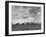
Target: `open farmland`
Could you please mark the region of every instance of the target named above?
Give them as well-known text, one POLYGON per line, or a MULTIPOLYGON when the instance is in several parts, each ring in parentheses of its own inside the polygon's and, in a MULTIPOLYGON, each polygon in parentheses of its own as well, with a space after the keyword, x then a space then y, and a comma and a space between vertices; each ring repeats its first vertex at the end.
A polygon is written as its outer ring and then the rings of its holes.
POLYGON ((16 24, 12 25, 12 31, 16 31, 21 30, 19 31, 28 30, 37 30, 41 29, 41 24, 35 24, 37 23, 32 24, 34 23, 28 24, 30 23, 24 24, 23 22, 20 26, 19 23, 18 23, 15 25, 16 24))

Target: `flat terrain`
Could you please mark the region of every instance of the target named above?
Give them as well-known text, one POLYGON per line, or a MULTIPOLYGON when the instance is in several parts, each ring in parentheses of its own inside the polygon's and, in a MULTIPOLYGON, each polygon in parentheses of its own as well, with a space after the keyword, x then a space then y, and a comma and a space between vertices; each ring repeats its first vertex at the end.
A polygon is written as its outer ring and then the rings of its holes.
POLYGON ((24 23, 20 25, 18 24, 14 25, 16 24, 12 25, 12 31, 18 31, 29 30, 37 30, 41 29, 41 24, 32 24, 34 23, 30 24, 29 23, 25 24, 24 23))

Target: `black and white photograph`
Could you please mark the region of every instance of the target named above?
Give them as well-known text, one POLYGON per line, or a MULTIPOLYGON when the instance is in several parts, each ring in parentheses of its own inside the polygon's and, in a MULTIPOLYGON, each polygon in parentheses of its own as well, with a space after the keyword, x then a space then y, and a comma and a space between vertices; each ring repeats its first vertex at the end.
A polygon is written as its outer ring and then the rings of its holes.
MULTIPOLYGON (((8 26, 8 32, 9 30, 8 35, 10 35, 15 34, 13 35, 18 34, 33 34, 37 33, 35 34, 40 33, 44 33, 44 3, 40 3, 42 4, 38 3, 38 5, 36 2, 35 4, 30 2, 30 3, 25 2, 27 3, 14 2, 10 2, 7 4, 5 4, 9 6, 7 6, 8 10, 7 8, 8 11, 5 11, 9 13, 8 16, 7 20, 8 19, 10 20, 8 22, 10 23, 6 26, 8 26)), ((7 32, 7 31, 6 30, 6 32, 7 32)))
POLYGON ((41 29, 41 7, 37 7, 29 6, 18 6, 14 5, 10 8, 12 8, 11 11, 11 17, 12 27, 12 31, 15 31, 20 30, 18 31, 23 30, 37 30, 41 29))

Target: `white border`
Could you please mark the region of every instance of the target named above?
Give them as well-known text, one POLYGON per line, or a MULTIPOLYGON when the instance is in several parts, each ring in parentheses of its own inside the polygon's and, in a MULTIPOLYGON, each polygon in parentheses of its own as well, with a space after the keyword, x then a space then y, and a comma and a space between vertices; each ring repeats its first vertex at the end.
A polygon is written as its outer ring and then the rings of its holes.
POLYGON ((18 3, 9 3, 9 35, 14 34, 21 34, 32 33, 42 33, 43 31, 44 26, 43 23, 44 25, 43 20, 43 6, 45 5, 35 4, 30 4, 18 3), (11 28, 12 28, 11 23, 11 7, 12 5, 21 6, 30 6, 41 7, 41 30, 33 30, 21 31, 12 31, 11 28))

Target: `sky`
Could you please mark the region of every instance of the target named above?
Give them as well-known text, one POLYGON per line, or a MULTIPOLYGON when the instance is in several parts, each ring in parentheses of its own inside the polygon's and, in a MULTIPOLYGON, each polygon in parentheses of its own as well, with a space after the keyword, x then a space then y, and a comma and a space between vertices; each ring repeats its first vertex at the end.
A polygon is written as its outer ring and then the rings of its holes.
POLYGON ((11 10, 12 12, 12 22, 13 24, 20 23, 20 24, 29 22, 30 24, 31 22, 40 23, 41 21, 41 7, 37 7, 25 6, 15 6, 13 5, 11 10))

